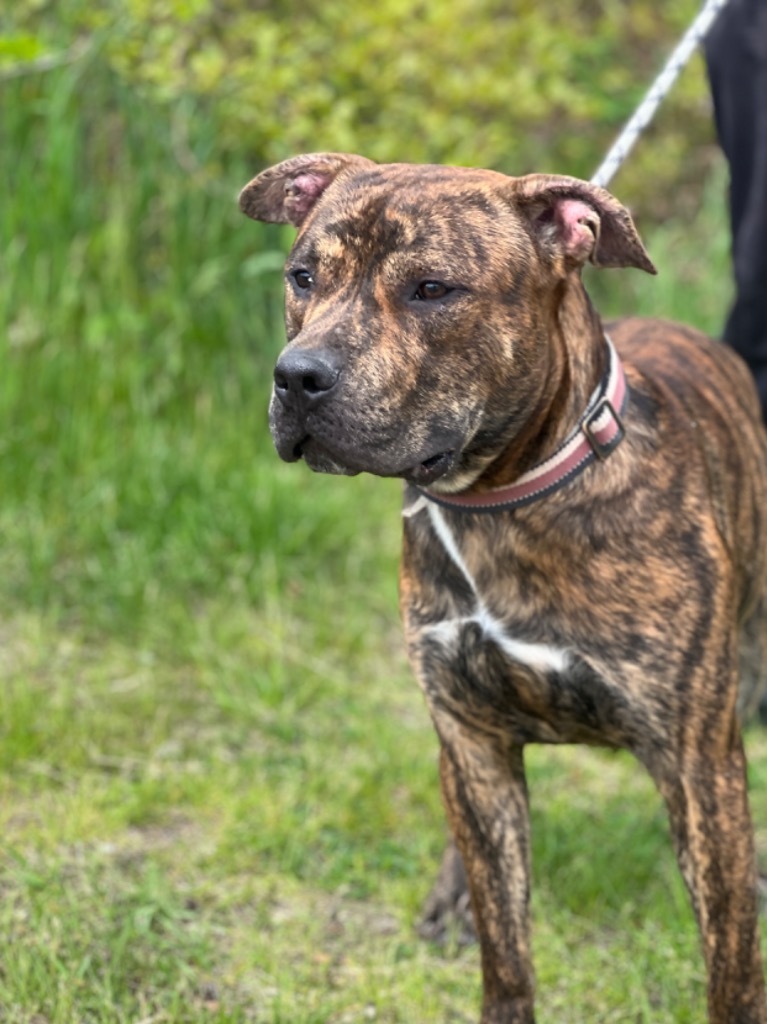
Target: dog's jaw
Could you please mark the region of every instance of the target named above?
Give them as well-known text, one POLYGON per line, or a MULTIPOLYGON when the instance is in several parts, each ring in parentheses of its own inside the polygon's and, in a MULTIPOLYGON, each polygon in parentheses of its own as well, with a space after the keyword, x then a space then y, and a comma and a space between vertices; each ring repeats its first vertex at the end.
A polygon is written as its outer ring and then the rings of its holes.
POLYGON ((400 434, 382 439, 368 438, 361 444, 358 439, 359 431, 352 425, 344 428, 344 409, 339 408, 328 419, 287 410, 273 393, 269 413, 270 429, 277 453, 283 461, 294 462, 302 460, 315 472, 351 476, 366 472, 383 477, 395 477, 422 487, 433 486, 452 491, 460 489, 476 477, 477 471, 471 472, 467 465, 474 460, 465 454, 467 430, 460 424, 447 433, 444 429, 425 430, 419 441, 413 441, 404 429, 400 434))

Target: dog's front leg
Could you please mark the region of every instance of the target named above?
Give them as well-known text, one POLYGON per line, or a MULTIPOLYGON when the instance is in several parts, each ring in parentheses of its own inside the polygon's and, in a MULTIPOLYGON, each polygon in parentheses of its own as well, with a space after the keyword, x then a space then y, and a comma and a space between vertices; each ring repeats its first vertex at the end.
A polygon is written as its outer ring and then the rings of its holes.
POLYGON ((746 787, 746 764, 740 736, 734 737, 725 753, 715 754, 715 745, 696 744, 696 754, 681 765, 667 764, 659 771, 651 766, 670 813, 672 833, 679 863, 690 893, 703 940, 708 976, 709 1024, 767 1024, 767 1004, 764 974, 759 944, 757 893, 753 837, 746 787))
POLYGON ((483 982, 482 1024, 531 1024, 534 1020, 533 998, 534 980, 530 952, 529 902, 530 898, 530 857, 528 801, 521 748, 477 733, 453 720, 436 723, 442 741, 440 771, 443 795, 449 820, 466 868, 472 904, 481 947, 483 982))

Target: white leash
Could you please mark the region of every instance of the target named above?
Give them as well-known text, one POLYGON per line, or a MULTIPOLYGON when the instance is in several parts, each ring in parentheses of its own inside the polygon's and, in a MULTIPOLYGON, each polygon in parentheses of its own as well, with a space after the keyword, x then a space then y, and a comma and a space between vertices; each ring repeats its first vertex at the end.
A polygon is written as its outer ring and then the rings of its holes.
POLYGON ((706 0, 702 8, 668 60, 666 64, 648 91, 634 114, 628 122, 591 179, 592 184, 606 187, 632 148, 637 139, 653 118, 660 104, 670 90, 698 44, 704 39, 716 17, 726 4, 728 0, 706 0))

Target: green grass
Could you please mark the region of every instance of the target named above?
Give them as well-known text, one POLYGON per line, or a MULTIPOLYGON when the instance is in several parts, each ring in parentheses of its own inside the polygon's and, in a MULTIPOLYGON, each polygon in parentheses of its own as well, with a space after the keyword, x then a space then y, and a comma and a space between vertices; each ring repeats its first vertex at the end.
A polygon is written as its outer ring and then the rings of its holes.
MULTIPOLYGON (((232 199, 254 168, 215 165, 215 127, 201 119, 193 135, 204 170, 181 169, 166 119, 106 73, 96 54, 68 70, 2 84, 2 172, 0 310, 7 329, 0 340, 0 797, 0 1023, 5 1024, 183 1022, 297 1024, 476 1020, 480 985, 477 949, 437 949, 417 940, 413 926, 445 840, 432 731, 403 655, 395 608, 400 489, 392 482, 322 478, 278 462, 267 436, 265 412, 273 359, 281 344, 279 264, 287 237, 242 219, 232 199)), ((542 1021, 693 1022, 703 1015, 703 971, 693 921, 670 848, 662 807, 649 782, 628 758, 582 750, 530 750, 535 849, 535 950, 542 1021)), ((671 315, 716 331, 730 292, 722 182, 714 181, 695 224, 670 223, 646 234, 662 276, 592 274, 603 308, 671 315)), ((767 739, 757 731, 749 736, 761 861, 767 853, 767 739)))

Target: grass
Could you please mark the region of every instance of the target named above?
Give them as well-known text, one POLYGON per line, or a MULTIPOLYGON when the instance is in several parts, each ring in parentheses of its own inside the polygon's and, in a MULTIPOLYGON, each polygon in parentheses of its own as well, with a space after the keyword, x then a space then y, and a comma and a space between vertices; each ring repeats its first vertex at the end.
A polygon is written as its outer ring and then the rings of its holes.
MULTIPOLYGON (((2 172, 0 309, 7 330, 0 342, 0 930, 0 1022, 6 1024, 182 1022, 294 1024, 476 1020, 479 992, 478 951, 453 945, 442 951, 416 940, 414 924, 445 838, 436 780, 436 742, 402 652, 396 610, 399 489, 392 481, 325 479, 278 463, 266 434, 265 411, 273 359, 281 344, 279 266, 287 237, 241 219, 232 199, 253 168, 215 165, 215 129, 201 117, 193 135, 201 169, 181 169, 166 119, 110 76, 95 53, 71 68, 2 84, 2 172)), ((703 1016, 703 979, 697 939, 657 796, 631 759, 589 751, 540 749, 529 754, 535 847, 535 950, 542 1021, 693 1022, 703 1016)), ((722 182, 712 182, 696 224, 670 223, 647 234, 660 279, 607 273, 592 281, 603 308, 670 314, 716 331, 729 294, 722 182)), ((767 743, 758 730, 749 735, 761 861, 767 861, 767 743)))

